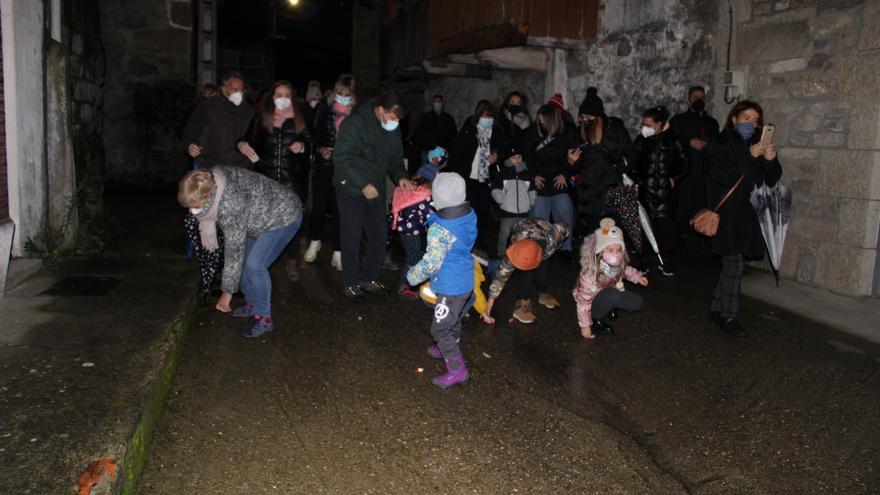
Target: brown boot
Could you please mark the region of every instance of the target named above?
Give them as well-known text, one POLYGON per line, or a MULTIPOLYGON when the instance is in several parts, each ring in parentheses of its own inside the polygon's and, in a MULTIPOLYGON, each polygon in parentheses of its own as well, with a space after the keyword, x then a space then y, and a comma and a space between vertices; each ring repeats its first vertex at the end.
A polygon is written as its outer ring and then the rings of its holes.
POLYGON ((532 309, 531 300, 527 299, 517 300, 515 306, 515 310, 513 314, 513 317, 522 323, 527 324, 531 324, 536 320, 532 309))
POLYGON ((554 309, 560 306, 560 304, 556 298, 552 295, 548 293, 539 293, 538 298, 538 303, 543 306, 549 309, 554 309))
POLYGON ((291 282, 295 283, 299 282, 300 278, 296 259, 289 259, 286 263, 286 272, 288 277, 291 282))

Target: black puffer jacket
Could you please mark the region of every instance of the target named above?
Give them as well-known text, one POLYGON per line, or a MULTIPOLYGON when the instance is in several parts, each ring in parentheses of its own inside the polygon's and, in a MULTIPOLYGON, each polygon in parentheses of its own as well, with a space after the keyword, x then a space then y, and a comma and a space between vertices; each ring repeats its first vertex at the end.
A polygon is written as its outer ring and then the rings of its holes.
MULTIPOLYGON (((334 148, 336 143, 336 129, 334 123, 334 116, 331 106, 327 104, 325 100, 321 100, 315 110, 314 137, 315 150, 324 147, 334 148)), ((317 163, 331 163, 333 160, 324 160, 320 154, 316 152, 315 157, 317 163)))
POLYGON ((679 140, 670 132, 665 132, 645 139, 641 134, 635 139, 633 147, 634 151, 636 179, 639 185, 639 197, 649 214, 653 218, 673 218, 674 214, 673 187, 679 185, 687 174, 689 169, 689 156, 679 140))
POLYGON ((247 142, 256 152, 260 159, 254 166, 254 170, 267 176, 300 193, 303 189, 307 190, 310 165, 310 157, 313 145, 311 134, 307 125, 300 133, 296 132, 293 118, 285 120, 280 128, 273 128, 271 132, 266 130, 262 122, 262 117, 258 115, 253 119, 243 140, 247 142), (301 153, 293 153, 289 148, 294 142, 302 142, 305 150, 301 153))
POLYGON ((764 251, 764 243, 756 213, 750 202, 751 191, 757 186, 765 184, 772 187, 781 178, 782 169, 778 159, 767 160, 762 157, 755 158, 750 154, 749 145, 754 143, 760 133, 749 143, 744 142, 735 129, 726 127, 716 141, 710 143, 707 148, 708 176, 707 184, 710 208, 714 208, 725 194, 729 191, 741 176, 745 174, 745 179, 719 211, 720 220, 716 236, 712 240, 715 253, 721 256, 732 255, 742 255, 748 258, 762 258, 764 251))
POLYGON ((603 200, 605 192, 610 188, 621 183, 621 173, 632 174, 632 143, 629 135, 622 120, 614 117, 605 117, 603 140, 600 144, 582 143, 583 152, 577 166, 580 176, 577 182, 577 209, 580 214, 597 216, 604 214, 603 200))

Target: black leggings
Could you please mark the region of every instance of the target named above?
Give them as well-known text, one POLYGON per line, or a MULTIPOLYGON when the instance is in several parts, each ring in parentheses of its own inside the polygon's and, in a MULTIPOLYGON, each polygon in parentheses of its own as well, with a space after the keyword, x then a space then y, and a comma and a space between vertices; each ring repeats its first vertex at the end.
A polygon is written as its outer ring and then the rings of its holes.
POLYGON ((641 296, 629 291, 621 291, 611 286, 600 291, 593 300, 592 305, 592 315, 594 319, 599 319, 603 318, 611 311, 617 308, 623 309, 628 312, 635 312, 640 311, 643 305, 643 300, 641 296))

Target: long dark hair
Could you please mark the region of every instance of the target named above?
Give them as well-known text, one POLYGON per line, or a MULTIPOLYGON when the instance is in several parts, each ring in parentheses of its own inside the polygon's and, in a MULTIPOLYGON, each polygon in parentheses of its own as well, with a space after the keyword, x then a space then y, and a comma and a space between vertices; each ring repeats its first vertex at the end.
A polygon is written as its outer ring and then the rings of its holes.
MULTIPOLYGON (((293 86, 288 80, 279 80, 274 83, 269 91, 264 94, 260 107, 261 109, 261 121, 263 126, 266 131, 271 133, 273 128, 273 116, 275 111, 274 94, 278 87, 285 86, 290 89, 291 95, 290 99, 292 106, 297 97, 293 86)), ((297 111, 294 106, 295 113, 297 111)))
POLYGON ((759 119, 758 117, 757 128, 760 129, 763 127, 763 118, 764 112, 761 106, 756 102, 748 100, 743 100, 733 106, 728 115, 726 120, 725 129, 734 129, 733 119, 740 116, 744 112, 748 110, 753 110, 758 113, 759 119))

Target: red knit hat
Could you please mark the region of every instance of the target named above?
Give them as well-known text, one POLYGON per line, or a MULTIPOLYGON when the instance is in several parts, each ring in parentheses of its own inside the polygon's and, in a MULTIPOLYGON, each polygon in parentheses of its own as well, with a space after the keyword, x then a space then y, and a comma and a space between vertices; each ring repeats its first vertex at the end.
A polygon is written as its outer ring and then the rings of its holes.
POLYGON ((561 111, 565 111, 564 103, 562 95, 559 93, 555 93, 552 98, 548 99, 548 103, 553 105, 560 109, 561 111))
POLYGON ((523 239, 511 244, 506 251, 507 256, 515 268, 525 271, 533 270, 539 266, 543 258, 543 253, 541 247, 534 240, 528 239, 523 239))

